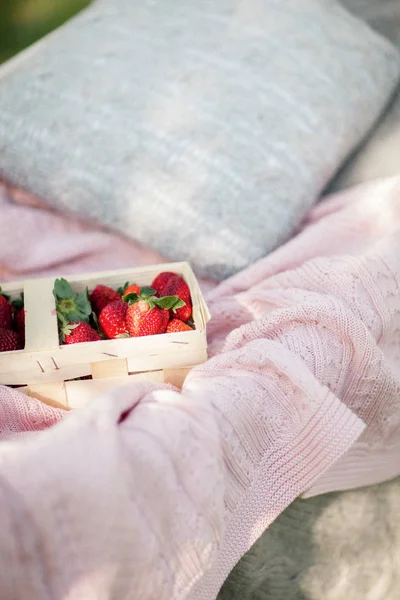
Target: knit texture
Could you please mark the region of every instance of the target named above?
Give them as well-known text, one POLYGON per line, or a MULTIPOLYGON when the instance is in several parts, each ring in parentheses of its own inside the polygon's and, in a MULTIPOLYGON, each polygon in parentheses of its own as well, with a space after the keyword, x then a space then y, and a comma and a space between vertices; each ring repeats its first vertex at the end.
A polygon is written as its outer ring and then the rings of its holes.
POLYGON ((348 154, 358 145, 383 109, 399 78, 399 55, 391 45, 332 0, 255 0, 233 3, 229 0, 130 0, 98 0, 88 10, 0 70, 0 175, 43 197, 49 205, 109 226, 173 260, 189 260, 201 275, 220 280, 266 255, 289 237, 348 154))
MULTIPOLYGON (((329 190, 334 191, 377 178, 395 176, 400 172, 400 86, 396 86, 397 91, 386 110, 379 120, 377 126, 372 130, 371 134, 332 182, 329 190)), ((382 35, 386 37, 400 49, 400 2, 396 0, 341 0, 342 4, 361 18, 365 20, 382 35)))
MULTIPOLYGON (((3 412, 0 427, 4 437, 12 438, 17 431, 36 430, 0 444, 0 508, 2 516, 0 543, 0 599, 51 598, 95 600, 117 598, 214 600, 232 568, 269 525, 303 492, 316 493, 322 482, 325 490, 348 488, 350 470, 353 487, 387 478, 388 469, 382 473, 382 455, 393 476, 399 474, 399 440, 400 283, 400 177, 327 200, 311 213, 301 233, 280 250, 212 290, 207 297, 213 317, 209 327, 211 359, 191 372, 181 392, 144 383, 113 391, 83 410, 67 414, 43 407, 39 402, 1 387, 3 412), (356 450, 368 452, 372 459, 367 470, 352 467, 356 450), (342 478, 331 472, 340 459, 342 478)), ((35 208, 37 220, 45 215, 35 208)))

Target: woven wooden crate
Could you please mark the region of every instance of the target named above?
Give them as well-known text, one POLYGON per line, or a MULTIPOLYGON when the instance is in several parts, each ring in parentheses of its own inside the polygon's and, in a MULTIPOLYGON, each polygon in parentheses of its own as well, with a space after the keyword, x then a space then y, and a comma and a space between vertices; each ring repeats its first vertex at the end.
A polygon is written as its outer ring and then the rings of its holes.
POLYGON ((17 351, 0 353, 0 384, 19 386, 22 391, 51 405, 72 408, 82 407, 94 397, 113 387, 121 386, 136 380, 172 383, 180 387, 189 369, 207 360, 206 322, 211 318, 196 278, 189 264, 185 262, 179 262, 132 269, 92 273, 76 276, 69 276, 68 280, 75 291, 79 292, 88 287, 89 293, 100 283, 116 289, 128 281, 147 287, 160 272, 169 271, 182 275, 190 288, 193 306, 193 317, 195 329, 191 331, 134 338, 127 338, 60 346, 53 292, 55 277, 2 284, 2 291, 14 300, 24 291, 25 309, 25 349, 17 351), (87 376, 93 377, 86 380, 76 380, 87 376))

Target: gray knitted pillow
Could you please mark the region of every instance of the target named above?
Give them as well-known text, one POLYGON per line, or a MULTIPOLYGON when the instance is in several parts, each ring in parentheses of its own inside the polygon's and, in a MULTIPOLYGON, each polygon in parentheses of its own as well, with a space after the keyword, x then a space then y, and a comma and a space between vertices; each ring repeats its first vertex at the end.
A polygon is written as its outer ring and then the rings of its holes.
POLYGON ((52 206, 81 214, 149 245, 173 260, 188 260, 203 274, 219 279, 231 274, 274 249, 289 236, 344 158, 360 141, 380 113, 399 77, 399 57, 391 45, 331 0, 98 0, 93 6, 0 71, 0 175, 41 196, 52 206))
MULTIPOLYGON (((333 192, 347 187, 375 179, 394 176, 400 173, 400 87, 398 87, 397 93, 379 123, 367 140, 348 162, 331 184, 329 191, 333 192)), ((400 49, 400 0, 340 0, 348 9, 354 11, 357 16, 365 20, 382 35, 390 39, 392 43, 400 49)))

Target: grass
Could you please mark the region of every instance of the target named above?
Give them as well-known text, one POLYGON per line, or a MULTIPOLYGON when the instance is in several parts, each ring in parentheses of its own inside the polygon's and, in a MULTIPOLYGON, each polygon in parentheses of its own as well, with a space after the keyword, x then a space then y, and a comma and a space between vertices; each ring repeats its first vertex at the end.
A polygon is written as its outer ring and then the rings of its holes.
POLYGON ((33 43, 48 33, 61 25, 75 14, 88 5, 91 0, 0 0, 0 62, 3 62, 33 43))

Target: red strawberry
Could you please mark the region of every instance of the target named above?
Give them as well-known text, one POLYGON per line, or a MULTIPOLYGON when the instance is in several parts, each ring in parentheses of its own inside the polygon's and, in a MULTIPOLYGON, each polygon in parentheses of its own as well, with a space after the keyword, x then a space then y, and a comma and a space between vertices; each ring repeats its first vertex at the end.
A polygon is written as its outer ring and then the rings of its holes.
POLYGON ((11 329, 12 321, 12 309, 10 304, 4 296, 0 295, 0 328, 11 329))
POLYGON ((112 339, 120 337, 125 337, 129 336, 126 321, 126 314, 129 306, 121 298, 106 305, 102 310, 99 317, 99 323, 103 332, 108 338, 112 339))
POLYGON ((24 308, 22 308, 17 310, 14 314, 14 329, 19 333, 21 340, 24 346, 25 340, 25 312, 24 308))
POLYGON ((118 287, 118 292, 121 297, 128 294, 132 294, 134 293, 139 295, 140 293, 140 286, 139 286, 135 284, 129 284, 129 282, 127 282, 122 286, 118 287))
POLYGON ((62 330, 63 337, 65 344, 73 344, 77 343, 98 341, 102 339, 101 338, 97 331, 94 330, 88 323, 84 322, 77 322, 73 323, 70 323, 64 326, 62 330))
POLYGON ((166 331, 166 333, 173 333, 187 331, 192 331, 192 328, 181 320, 175 318, 171 320, 168 324, 166 331))
POLYGON ((176 309, 176 312, 170 311, 171 318, 175 317, 185 322, 191 317, 192 313, 191 294, 188 286, 184 279, 179 275, 176 274, 169 278, 160 293, 160 297, 171 296, 177 296, 186 304, 183 307, 176 309))
POLYGON ((122 300, 128 303, 128 307, 126 320, 129 333, 133 337, 159 334, 164 332, 167 326, 169 318, 169 310, 174 309, 181 308, 184 304, 182 300, 176 296, 171 296, 159 298, 154 295, 155 290, 153 288, 143 287, 140 290, 140 295, 132 294, 124 295, 122 300))
POLYGON ((97 285, 89 296, 89 300, 92 306, 93 311, 96 313, 97 317, 104 307, 111 302, 115 301, 120 299, 120 294, 116 291, 109 287, 102 285, 97 285))
POLYGON ((171 278, 176 277, 176 274, 171 272, 162 272, 154 279, 151 285, 151 289, 152 288, 156 291, 156 295, 160 296, 163 289, 169 280, 171 278))
POLYGON ((0 328, 0 352, 4 352, 17 350, 21 348, 20 338, 18 334, 10 329, 0 328))
POLYGON ((154 305, 152 307, 145 299, 141 299, 128 307, 126 318, 126 322, 129 332, 132 337, 137 337, 164 333, 168 324, 169 316, 169 311, 154 305))
POLYGON ((139 286, 135 284, 131 284, 126 287, 123 292, 124 295, 132 294, 136 293, 136 294, 140 295, 140 288, 139 286))

